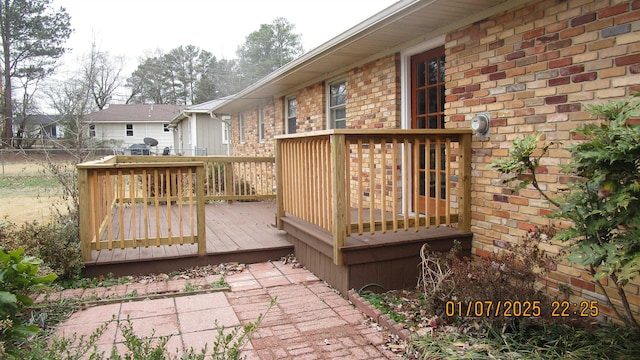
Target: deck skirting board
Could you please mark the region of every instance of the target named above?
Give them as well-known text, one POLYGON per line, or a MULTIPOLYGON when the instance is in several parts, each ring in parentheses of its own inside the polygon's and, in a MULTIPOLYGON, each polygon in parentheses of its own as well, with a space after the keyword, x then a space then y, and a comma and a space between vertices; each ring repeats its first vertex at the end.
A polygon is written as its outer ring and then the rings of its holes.
POLYGON ((320 278, 326 281, 346 296, 349 289, 380 291, 415 287, 419 276, 420 250, 423 244, 428 243, 432 251, 449 251, 456 239, 462 244, 462 255, 470 255, 471 247, 472 233, 463 233, 454 228, 434 227, 416 232, 415 230, 359 235, 354 234, 347 239, 347 245, 342 248, 344 265, 335 265, 332 256, 332 239, 330 233, 316 226, 292 217, 284 217, 282 222, 289 241, 293 244, 298 261, 320 278))

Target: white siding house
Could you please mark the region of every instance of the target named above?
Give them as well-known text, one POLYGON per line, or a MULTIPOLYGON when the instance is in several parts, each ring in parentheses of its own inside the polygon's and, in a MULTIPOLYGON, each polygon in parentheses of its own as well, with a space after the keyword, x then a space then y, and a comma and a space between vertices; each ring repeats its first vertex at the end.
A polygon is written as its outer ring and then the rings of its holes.
POLYGON ((212 109, 227 99, 222 99, 212 100, 207 102, 186 107, 182 112, 172 119, 169 126, 173 131, 173 144, 176 154, 193 155, 229 155, 229 140, 228 123, 222 118, 210 113, 212 109))
POLYGON ((135 144, 143 144, 145 138, 152 138, 158 141, 157 149, 172 148, 174 143, 172 131, 169 125, 172 119, 181 112, 184 106, 160 104, 133 104, 129 105, 119 104, 113 104, 104 109, 85 116, 85 121, 89 126, 89 136, 102 141, 109 140, 126 149, 135 144))

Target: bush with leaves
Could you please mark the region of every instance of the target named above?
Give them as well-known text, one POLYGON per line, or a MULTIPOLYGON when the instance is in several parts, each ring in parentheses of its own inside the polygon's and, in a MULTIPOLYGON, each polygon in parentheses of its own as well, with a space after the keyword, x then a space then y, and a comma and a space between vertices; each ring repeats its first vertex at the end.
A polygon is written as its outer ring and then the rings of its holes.
POLYGON ((77 222, 67 217, 58 217, 54 222, 43 224, 35 222, 28 222, 19 227, 13 224, 7 223, 0 228, 0 245, 6 249, 11 250, 23 248, 26 255, 32 256, 42 260, 42 271, 51 270, 61 279, 71 279, 79 276, 83 267, 77 222))
POLYGON ((602 293, 607 297, 618 317, 639 330, 640 325, 632 312, 625 289, 626 285, 640 274, 640 126, 629 121, 640 116, 640 100, 637 94, 628 99, 585 107, 604 121, 598 124, 583 124, 572 133, 585 140, 568 146, 567 150, 572 154, 571 161, 563 167, 563 172, 578 179, 569 184, 567 193, 553 198, 536 186, 536 172, 539 166, 539 159, 546 155, 547 145, 538 151, 539 135, 530 135, 514 143, 510 158, 494 162, 494 168, 509 176, 506 181, 524 181, 517 185, 516 190, 530 183, 556 207, 555 217, 571 221, 572 225, 560 232, 556 238, 567 244, 568 260, 572 263, 585 267, 602 293), (606 277, 615 288, 621 301, 622 315, 600 281, 606 277), (530 179, 518 178, 523 174, 530 179))
POLYGON ((21 343, 25 341, 31 336, 37 334, 40 329, 35 325, 28 325, 23 322, 25 308, 32 305, 33 301, 28 295, 35 288, 51 282, 56 278, 55 273, 44 276, 38 276, 40 261, 33 257, 24 256, 24 249, 6 251, 0 246, 0 359, 10 355, 16 351, 21 343))

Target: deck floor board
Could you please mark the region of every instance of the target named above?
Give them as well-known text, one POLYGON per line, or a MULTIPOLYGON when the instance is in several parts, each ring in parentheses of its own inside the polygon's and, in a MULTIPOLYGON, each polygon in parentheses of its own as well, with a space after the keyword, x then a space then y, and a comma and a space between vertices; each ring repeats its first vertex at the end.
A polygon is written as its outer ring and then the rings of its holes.
MULTIPOLYGON (((143 205, 125 207, 123 213, 124 222, 121 224, 119 209, 113 210, 111 222, 111 230, 114 237, 113 250, 104 249, 92 251, 92 259, 90 264, 125 262, 198 255, 197 244, 190 244, 190 212, 188 206, 184 205, 181 224, 179 206, 171 204, 171 227, 165 211, 160 211, 156 222, 155 203, 148 206, 148 246, 144 246, 145 228, 143 218, 143 205), (130 239, 135 234, 142 239, 138 248, 119 249, 120 229, 121 225, 124 229, 125 238, 130 239), (156 246, 156 236, 168 237, 170 228, 174 245, 156 246), (182 239, 184 245, 180 244, 180 229, 182 229, 182 239), (132 211, 135 211, 135 224, 132 220, 132 211)), ((291 246, 284 233, 273 226, 275 220, 276 204, 272 201, 259 202, 213 203, 205 206, 207 254, 225 253, 249 250, 257 250, 291 246)), ((106 228, 102 238, 106 238, 106 228)))

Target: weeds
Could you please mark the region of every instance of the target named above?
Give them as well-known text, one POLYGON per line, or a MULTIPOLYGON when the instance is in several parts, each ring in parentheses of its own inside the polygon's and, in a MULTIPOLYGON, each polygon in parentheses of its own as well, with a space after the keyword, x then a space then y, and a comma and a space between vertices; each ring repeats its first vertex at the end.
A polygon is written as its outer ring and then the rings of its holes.
POLYGON ((118 331, 122 333, 124 340, 123 344, 125 349, 119 351, 114 345, 108 355, 99 349, 98 342, 113 320, 104 324, 95 330, 89 337, 73 335, 69 337, 55 337, 51 339, 44 337, 37 338, 14 355, 10 356, 9 359, 33 360, 76 360, 80 359, 105 360, 200 360, 208 359, 217 360, 235 360, 242 359, 242 351, 253 335, 257 330, 263 319, 278 299, 273 299, 264 313, 259 315, 255 321, 243 326, 228 329, 215 323, 217 331, 210 350, 207 345, 201 349, 190 348, 183 352, 178 349, 167 349, 167 344, 171 336, 155 337, 155 332, 148 337, 139 337, 133 330, 132 321, 128 319, 117 322, 118 331))

